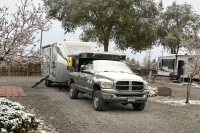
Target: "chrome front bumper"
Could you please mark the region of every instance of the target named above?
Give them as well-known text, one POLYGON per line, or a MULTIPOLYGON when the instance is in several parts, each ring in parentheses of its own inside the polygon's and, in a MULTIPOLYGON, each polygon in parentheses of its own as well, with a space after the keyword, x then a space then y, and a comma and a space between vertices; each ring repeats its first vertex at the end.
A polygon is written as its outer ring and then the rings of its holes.
POLYGON ((111 102, 126 103, 142 103, 146 102, 149 96, 149 91, 147 90, 145 90, 141 92, 125 91, 127 92, 123 91, 123 92, 111 89, 103 89, 101 90, 102 98, 105 100, 103 101, 111 102))

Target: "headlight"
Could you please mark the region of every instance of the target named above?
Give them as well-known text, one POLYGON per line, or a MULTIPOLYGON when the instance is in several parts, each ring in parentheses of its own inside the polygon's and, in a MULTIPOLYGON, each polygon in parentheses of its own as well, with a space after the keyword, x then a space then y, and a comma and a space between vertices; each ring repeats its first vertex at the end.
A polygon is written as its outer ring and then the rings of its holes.
POLYGON ((144 84, 144 89, 148 89, 148 82, 145 81, 144 84))
POLYGON ((111 82, 101 81, 101 87, 104 88, 112 88, 113 86, 113 82, 111 82))

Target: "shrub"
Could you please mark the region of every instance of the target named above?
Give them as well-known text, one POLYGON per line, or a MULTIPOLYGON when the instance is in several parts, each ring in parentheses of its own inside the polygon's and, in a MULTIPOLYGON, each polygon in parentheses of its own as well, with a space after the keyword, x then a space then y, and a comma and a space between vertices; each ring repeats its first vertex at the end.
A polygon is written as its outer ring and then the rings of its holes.
POLYGON ((18 133, 24 133, 30 131, 31 129, 35 129, 37 128, 39 124, 39 120, 36 119, 34 114, 26 113, 23 111, 24 107, 20 104, 16 102, 12 102, 4 98, 0 98, 0 133, 5 133, 9 132, 18 133))
POLYGON ((149 86, 148 87, 149 92, 150 96, 150 97, 154 97, 158 95, 158 88, 153 88, 149 86))

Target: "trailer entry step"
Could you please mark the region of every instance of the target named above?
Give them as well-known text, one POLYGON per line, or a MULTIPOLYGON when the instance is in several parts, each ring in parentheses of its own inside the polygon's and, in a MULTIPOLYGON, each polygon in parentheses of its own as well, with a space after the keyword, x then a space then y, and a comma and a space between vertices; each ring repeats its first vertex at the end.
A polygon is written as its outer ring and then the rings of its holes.
POLYGON ((47 77, 41 79, 41 80, 31 87, 32 88, 36 87, 38 85, 49 77, 49 75, 45 76, 47 77))

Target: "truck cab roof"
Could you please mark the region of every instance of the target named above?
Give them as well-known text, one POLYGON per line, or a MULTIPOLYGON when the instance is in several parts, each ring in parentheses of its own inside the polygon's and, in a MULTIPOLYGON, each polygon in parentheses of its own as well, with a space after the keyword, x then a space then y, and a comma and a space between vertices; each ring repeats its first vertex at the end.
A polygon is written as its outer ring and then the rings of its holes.
POLYGON ((68 55, 70 57, 75 57, 79 59, 84 59, 88 58, 86 59, 102 60, 115 60, 119 61, 120 60, 124 60, 126 59, 126 55, 123 53, 117 53, 105 52, 101 52, 95 51, 93 52, 85 52, 79 53, 68 55))

